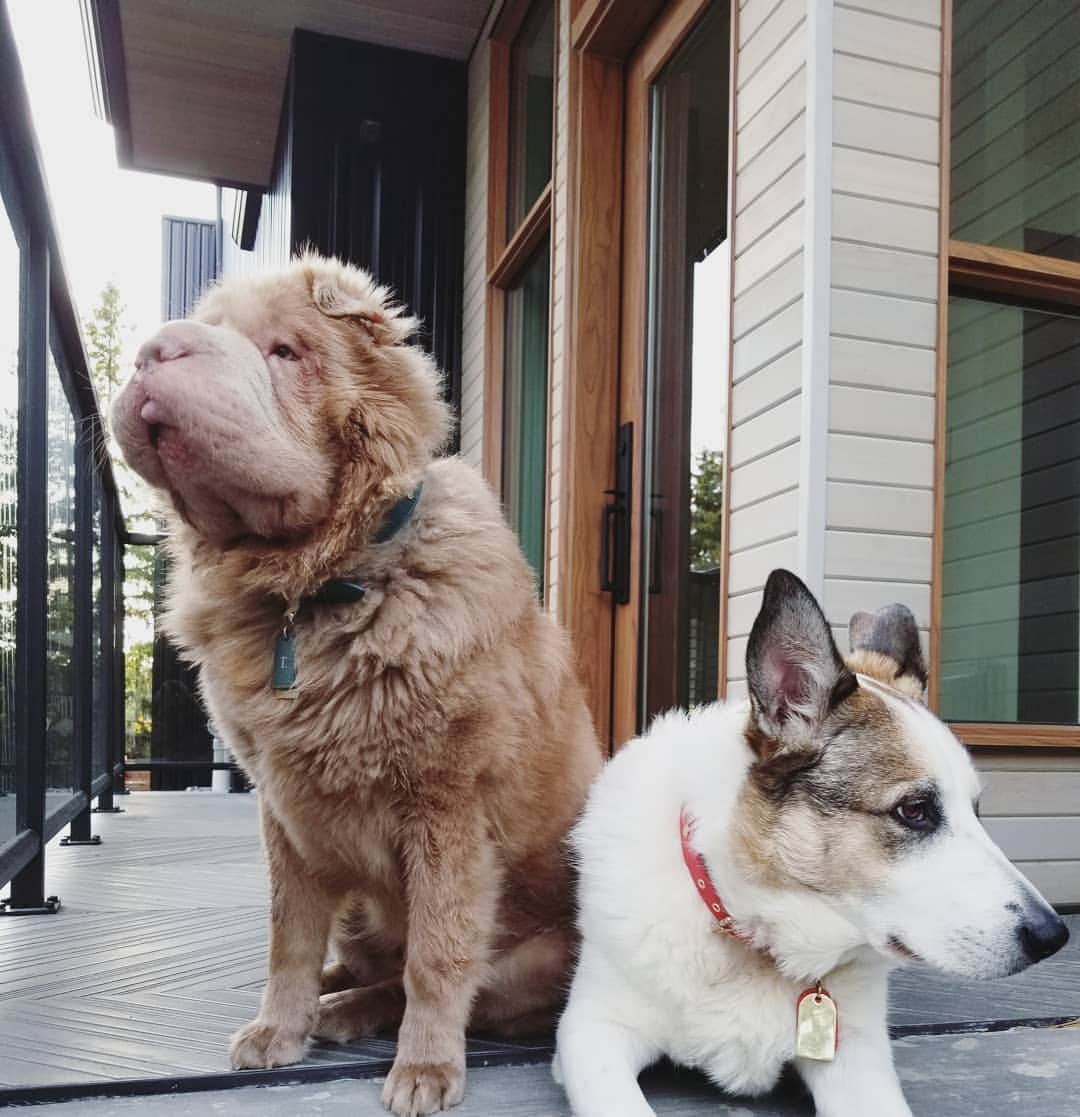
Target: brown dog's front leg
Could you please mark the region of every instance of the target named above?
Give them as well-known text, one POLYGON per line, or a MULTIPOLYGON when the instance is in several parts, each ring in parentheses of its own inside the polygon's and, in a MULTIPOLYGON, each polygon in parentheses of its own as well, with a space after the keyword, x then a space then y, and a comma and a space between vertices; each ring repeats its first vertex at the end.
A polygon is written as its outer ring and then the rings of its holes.
POLYGON ((326 951, 332 912, 332 901, 323 889, 317 885, 265 804, 262 813, 263 836, 271 885, 271 936, 269 978, 258 1017, 234 1033, 231 1042, 231 1065, 236 1069, 267 1068, 297 1062, 303 1057, 306 1040, 313 1027, 318 1013, 321 968, 326 951))
POLYGON ((444 813, 415 821, 405 841, 409 909, 405 973, 406 1008, 399 1033, 396 1058, 383 1090, 383 1104, 399 1117, 421 1117, 460 1103, 465 1091, 465 1030, 473 1000, 482 977, 493 932, 500 875, 482 812, 448 800, 444 813))

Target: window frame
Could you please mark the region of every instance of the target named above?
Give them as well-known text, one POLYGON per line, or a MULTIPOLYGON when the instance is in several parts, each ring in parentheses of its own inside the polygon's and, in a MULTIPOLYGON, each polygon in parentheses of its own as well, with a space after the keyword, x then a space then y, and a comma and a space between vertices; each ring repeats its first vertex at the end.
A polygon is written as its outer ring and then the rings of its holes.
MULTIPOLYGON (((938 292, 933 530, 929 702, 935 710, 939 707, 944 538, 944 490, 947 429, 946 407, 948 368, 948 310, 951 295, 1008 303, 1051 312, 1080 314, 1080 264, 1059 258, 951 239, 951 140, 953 1, 942 0, 942 59, 940 149, 939 266, 938 292)), ((1080 726, 1018 722, 950 722, 950 727, 963 743, 976 747, 1080 749, 1080 726)))
MULTIPOLYGON (((551 500, 551 388, 552 348, 550 344, 553 285, 554 245, 554 181, 556 162, 561 4, 568 0, 551 0, 554 24, 551 176, 532 206, 513 230, 509 230, 513 170, 511 84, 514 47, 533 10, 545 0, 507 0, 491 31, 489 70, 488 171, 485 333, 485 366, 483 436, 483 471, 490 484, 503 497, 504 389, 507 372, 506 335, 507 299, 547 237, 548 244, 549 343, 547 347, 547 430, 545 438, 545 525, 551 500)), ((550 538, 545 528, 542 569, 537 572, 546 603, 549 584, 550 538)))

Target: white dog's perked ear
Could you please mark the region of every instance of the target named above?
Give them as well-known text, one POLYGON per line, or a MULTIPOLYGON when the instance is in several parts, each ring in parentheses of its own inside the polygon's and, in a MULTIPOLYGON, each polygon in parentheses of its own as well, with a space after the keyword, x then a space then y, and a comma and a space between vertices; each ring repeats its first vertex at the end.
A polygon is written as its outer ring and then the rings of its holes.
POLYGON ((774 753, 817 747, 817 732, 831 710, 858 688, 855 676, 846 668, 833 639, 830 626, 812 594, 798 577, 786 570, 774 570, 766 583, 762 606, 751 631, 746 654, 747 677, 753 715, 762 738, 757 742, 774 753))
POLYGON ((914 678, 923 689, 927 684, 927 670, 921 647, 917 623, 910 609, 898 603, 885 606, 873 613, 859 612, 853 615, 849 623, 849 637, 852 652, 871 652, 888 656, 896 662, 898 668, 897 677, 908 676, 914 678))

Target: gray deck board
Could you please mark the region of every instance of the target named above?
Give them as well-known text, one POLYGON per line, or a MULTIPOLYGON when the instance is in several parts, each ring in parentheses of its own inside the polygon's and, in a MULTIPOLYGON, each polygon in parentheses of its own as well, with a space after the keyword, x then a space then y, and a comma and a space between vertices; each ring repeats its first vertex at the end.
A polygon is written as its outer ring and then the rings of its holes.
MULTIPOLYGON (((136 793, 123 798, 124 814, 95 816, 95 829, 104 836, 101 847, 49 848, 47 889, 60 895, 64 905, 58 916, 0 920, 0 1105, 13 1088, 226 1073, 229 1034, 256 1013, 267 966, 267 883, 258 836, 257 803, 253 796, 200 793, 136 793)), ((921 1028, 1080 1015, 1080 918, 1073 917, 1074 939, 1060 956, 1006 982, 962 983, 917 970, 904 971, 894 982, 890 1021, 899 1028, 921 1028)), ((526 1071, 472 1070, 472 1113, 562 1114, 544 1067, 526 1071), (527 1092, 509 1108, 497 1108, 503 1082, 522 1082, 527 1092), (478 1083, 492 1083, 492 1108, 484 1108, 478 1083)), ((313 1067, 337 1067, 355 1076, 365 1065, 376 1071, 393 1053, 392 1038, 345 1046, 313 1046, 306 1061, 313 1067)), ((693 1077, 670 1080, 657 1079, 658 1113, 700 1112, 702 1089, 713 1103, 717 1095, 693 1077)), ((472 1038, 469 1051, 474 1061, 545 1062, 548 1042, 542 1037, 535 1044, 509 1045, 472 1038)), ((1077 1032, 1031 1032, 1042 1054, 1030 1066, 1048 1066, 1058 1045, 1078 1064, 1077 1032)), ((902 1066, 908 1051, 946 1052, 959 1066, 967 1037, 896 1041, 902 1066)), ((353 1100, 373 1093, 370 1082, 302 1086, 306 1096, 341 1090, 353 1100)), ((161 1110, 176 1114, 212 1112, 205 1094, 195 1108, 161 1110)), ((1049 1117, 1067 1111, 1025 1108, 1030 1117, 1049 1117)), ((999 1043, 997 1036, 979 1036, 978 1051, 999 1043)), ((742 1114, 783 1112, 740 1104, 742 1114)), ((272 1096, 268 1089, 244 1089, 235 1095, 272 1096)), ((1041 1088, 1037 1072, 1028 1086, 1041 1088)), ((709 1109, 720 1114, 741 1110, 709 1109)))
MULTIPOLYGON (((1050 1031, 1018 1031, 966 1037, 913 1037, 895 1041, 896 1061, 913 1112, 921 1117, 1068 1117, 1080 1116, 1080 1029, 1050 1031)), ((196 1117, 223 1112, 240 1117, 385 1117, 379 1098, 381 1079, 240 1089, 191 1095, 79 1101, 79 1117, 196 1117)), ((811 1104, 791 1088, 764 1099, 734 1099, 719 1092, 697 1075, 665 1069, 643 1077, 644 1090, 659 1117, 809 1117, 811 1104)), ((460 1117, 570 1117, 567 1103, 545 1065, 471 1069, 465 1102, 453 1112, 460 1117)), ((70 1117, 71 1104, 50 1104, 34 1108, 35 1117, 70 1117)))

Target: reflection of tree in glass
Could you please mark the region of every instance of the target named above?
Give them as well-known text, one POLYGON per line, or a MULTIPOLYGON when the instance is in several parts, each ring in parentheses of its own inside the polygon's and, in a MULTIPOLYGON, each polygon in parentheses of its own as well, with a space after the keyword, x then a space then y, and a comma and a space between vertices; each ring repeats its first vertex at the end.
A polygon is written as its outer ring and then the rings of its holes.
POLYGON ((695 570, 703 570, 719 566, 721 559, 723 491, 724 485, 724 453, 720 450, 701 450, 692 473, 691 488, 690 566, 695 570))

